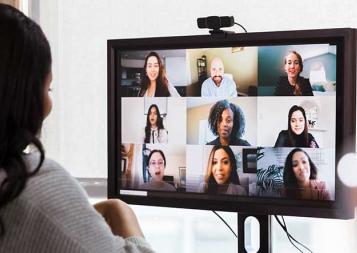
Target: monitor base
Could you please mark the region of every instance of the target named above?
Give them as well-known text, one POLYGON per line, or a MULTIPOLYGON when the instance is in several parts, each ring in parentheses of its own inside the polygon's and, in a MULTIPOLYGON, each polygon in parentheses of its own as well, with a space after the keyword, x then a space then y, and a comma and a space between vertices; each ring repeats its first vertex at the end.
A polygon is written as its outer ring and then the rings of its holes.
POLYGON ((238 252, 250 253, 251 252, 268 253, 272 252, 271 245, 271 215, 258 215, 242 213, 238 213, 238 252))

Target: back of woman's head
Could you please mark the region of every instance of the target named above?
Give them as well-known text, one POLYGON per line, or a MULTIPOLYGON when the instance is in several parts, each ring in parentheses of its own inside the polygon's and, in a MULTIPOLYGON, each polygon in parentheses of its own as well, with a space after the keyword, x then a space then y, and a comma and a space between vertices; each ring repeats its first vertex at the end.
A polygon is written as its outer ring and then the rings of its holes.
POLYGON ((8 138, 17 136, 19 130, 28 132, 33 135, 37 134, 41 127, 44 116, 44 86, 45 80, 50 71, 51 65, 51 56, 49 44, 41 29, 38 25, 14 8, 4 5, 0 5, 0 74, 0 117, 1 126, 0 134, 2 142, 5 133, 8 138))
MULTIPOLYGON (((0 122, 0 169, 5 171, 6 178, 1 182, 0 193, 0 208, 18 196, 24 188, 27 178, 37 172, 43 161, 44 157, 43 149, 41 143, 36 136, 40 131, 45 114, 44 109, 44 85, 51 68, 51 59, 50 46, 40 27, 26 16, 11 6, 0 4, 0 122), (41 159, 37 168, 31 172, 28 171, 22 158, 23 150, 30 144, 35 145, 41 154, 41 159)), ((3 234, 3 227, 1 222, 0 233, 3 234)))

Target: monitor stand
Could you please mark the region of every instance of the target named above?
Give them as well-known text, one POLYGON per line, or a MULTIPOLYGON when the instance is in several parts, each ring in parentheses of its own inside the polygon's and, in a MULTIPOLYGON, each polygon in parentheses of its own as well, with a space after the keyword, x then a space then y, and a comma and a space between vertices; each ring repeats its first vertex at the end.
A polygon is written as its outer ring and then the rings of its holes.
POLYGON ((247 253, 251 252, 268 253, 272 252, 271 245, 271 215, 257 215, 242 213, 238 213, 238 252, 242 252, 247 253))

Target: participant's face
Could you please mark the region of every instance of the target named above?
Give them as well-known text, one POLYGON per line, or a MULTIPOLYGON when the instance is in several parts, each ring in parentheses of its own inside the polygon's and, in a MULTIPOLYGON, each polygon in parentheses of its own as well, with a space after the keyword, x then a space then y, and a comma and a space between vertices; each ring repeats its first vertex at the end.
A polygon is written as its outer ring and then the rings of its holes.
POLYGON ((298 111, 293 112, 290 120, 290 125, 292 130, 296 135, 300 135, 304 130, 305 126, 305 120, 303 114, 300 110, 296 110, 298 111))
POLYGON ((231 170, 232 166, 227 153, 222 148, 217 150, 216 150, 213 156, 212 165, 212 170, 213 176, 217 184, 221 185, 224 184, 228 183, 229 177, 230 179, 231 170))
POLYGON ((298 57, 293 53, 291 53, 287 55, 285 59, 285 72, 287 73, 288 77, 290 77, 294 78, 298 76, 301 71, 301 68, 298 57))
POLYGON ((218 131, 219 137, 226 138, 228 138, 232 132, 233 126, 233 120, 234 116, 233 112, 229 107, 222 112, 221 118, 221 122, 218 123, 218 131))
POLYGON ((47 75, 44 86, 44 118, 46 118, 50 113, 52 109, 52 101, 51 94, 49 94, 53 91, 51 89, 52 75, 52 71, 49 71, 51 72, 47 75))
POLYGON ((220 83, 222 80, 224 72, 224 66, 222 61, 217 59, 211 62, 211 66, 210 71, 211 77, 216 84, 220 83))
POLYGON ((293 171, 298 182, 303 183, 310 179, 310 166, 308 158, 305 154, 304 152, 298 151, 297 153, 296 151, 292 157, 292 163, 293 171))
POLYGON ((146 73, 148 77, 151 81, 155 81, 157 78, 159 74, 159 64, 158 59, 154 56, 150 56, 147 61, 146 72, 146 73))
POLYGON ((162 181, 164 174, 165 165, 164 164, 164 160, 160 153, 158 152, 156 152, 152 154, 152 155, 149 162, 149 170, 151 177, 153 181, 162 181))
POLYGON ((153 107, 150 109, 149 116, 149 121, 152 126, 156 126, 157 122, 158 114, 157 116, 157 111, 155 107, 153 107))

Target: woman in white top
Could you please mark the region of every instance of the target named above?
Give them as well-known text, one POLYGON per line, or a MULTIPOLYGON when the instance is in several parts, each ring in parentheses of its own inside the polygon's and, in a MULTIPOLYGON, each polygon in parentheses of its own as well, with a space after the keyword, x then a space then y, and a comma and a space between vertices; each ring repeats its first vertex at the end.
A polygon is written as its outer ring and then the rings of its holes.
POLYGON ((139 97, 171 97, 169 96, 176 97, 181 97, 177 91, 169 82, 167 78, 165 69, 159 55, 155 52, 150 52, 146 57, 144 66, 145 74, 143 80, 141 89, 139 93, 139 97))
POLYGON ((144 130, 143 142, 146 143, 167 143, 168 141, 168 133, 166 129, 164 128, 163 123, 163 119, 161 118, 159 109, 157 105, 153 104, 149 107, 147 115, 146 126, 144 130))

